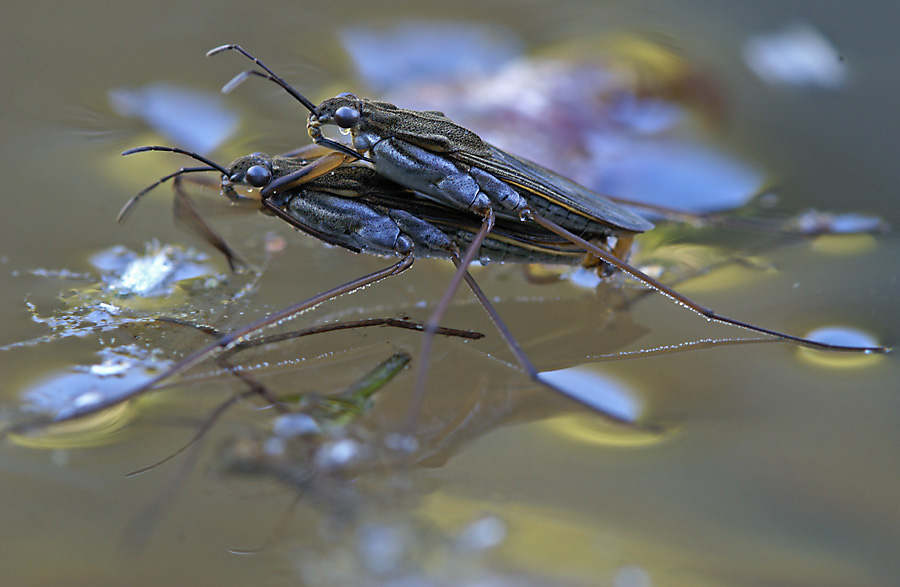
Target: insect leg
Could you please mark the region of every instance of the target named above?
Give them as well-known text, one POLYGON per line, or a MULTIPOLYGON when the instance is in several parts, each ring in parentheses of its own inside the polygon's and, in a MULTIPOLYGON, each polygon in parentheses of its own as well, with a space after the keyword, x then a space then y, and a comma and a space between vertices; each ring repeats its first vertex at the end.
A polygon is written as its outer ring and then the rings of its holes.
POLYGON ((413 434, 424 402, 425 378, 431 353, 432 342, 434 337, 431 333, 443 316, 463 279, 483 307, 491 320, 519 362, 531 379, 555 392, 590 408, 600 416, 618 425, 634 427, 634 423, 573 396, 543 378, 522 349, 487 297, 469 272, 468 268, 494 224, 493 212, 489 209, 482 226, 472 240, 462 260, 455 253, 450 256, 458 269, 443 296, 426 324, 416 375, 413 399, 407 414, 405 434, 413 434))
POLYGON ((378 173, 408 188, 417 190, 453 207, 481 214, 487 208, 493 206, 516 214, 527 206, 525 198, 510 185, 476 166, 467 166, 458 164, 441 153, 436 153, 397 138, 389 137, 380 140, 370 147, 367 142, 355 142, 355 146, 362 151, 369 147, 369 154, 378 173))
MULTIPOLYGON (((409 330, 424 331, 426 326, 418 322, 398 318, 386 317, 384 318, 370 318, 344 322, 331 323, 310 327, 306 329, 257 338, 237 343, 222 352, 219 358, 223 359, 250 348, 266 345, 307 336, 342 330, 355 329, 371 327, 389 327, 409 330)), ((475 340, 483 338, 484 335, 478 332, 445 327, 439 327, 435 333, 437 334, 475 340)))
POLYGON ((472 211, 480 214, 491 205, 491 201, 471 173, 458 167, 455 163, 447 158, 417 146, 395 138, 386 138, 379 141, 370 148, 369 154, 378 173, 405 187, 419 191, 455 208, 472 211))
MULTIPOLYGON (((539 372, 518 343, 486 295, 471 275, 466 270, 465 279, 467 284, 480 303, 516 358, 532 380, 569 399, 577 402, 589 408, 598 415, 615 424, 635 427, 635 423, 610 412, 604 410, 595 404, 589 403, 566 392, 552 383, 542 378, 539 372)), ((454 262, 458 267, 462 267, 462 261, 454 257, 454 262)))
POLYGON ((262 198, 268 198, 277 193, 284 192, 308 182, 329 172, 343 164, 348 160, 348 156, 332 151, 331 152, 318 158, 309 164, 295 171, 271 181, 261 192, 262 198))
POLYGON ((234 249, 228 244, 226 240, 211 227, 206 222, 197 212, 190 197, 183 188, 179 176, 174 183, 175 196, 173 202, 173 211, 176 222, 180 223, 199 236, 225 256, 232 272, 236 272, 249 266, 234 249))
MULTIPOLYGON (((229 362, 230 358, 238 353, 252 348, 323 333, 345 330, 373 327, 389 327, 410 330, 424 331, 424 326, 420 323, 398 318, 386 317, 382 318, 371 318, 318 325, 296 331, 257 338, 238 343, 221 352, 215 360, 219 366, 245 383, 249 389, 234 394, 218 406, 206 417, 190 440, 177 450, 156 462, 127 474, 126 477, 133 477, 144 473, 168 462, 194 445, 208 432, 224 412, 241 400, 255 395, 260 396, 282 413, 291 412, 280 398, 274 395, 245 370, 229 362)), ((483 338, 483 334, 477 332, 444 327, 438 327, 436 334, 477 340, 483 338)), ((161 318, 160 321, 192 327, 217 338, 223 336, 217 330, 172 318, 161 318)))
POLYGON ((712 310, 701 305, 691 299, 651 277, 606 251, 537 214, 532 210, 527 210, 526 216, 545 228, 582 247, 587 251, 609 264, 639 280, 660 293, 709 320, 731 325, 794 342, 809 347, 836 351, 885 353, 891 349, 882 346, 862 347, 825 343, 766 328, 721 315, 712 310))
POLYGON ((63 419, 45 418, 12 426, 0 431, 0 437, 8 433, 22 434, 44 426, 59 422, 73 420, 108 409, 113 406, 138 397, 150 391, 164 381, 186 370, 221 349, 226 349, 241 342, 245 337, 266 327, 285 321, 311 309, 331 299, 350 293, 407 270, 415 260, 410 243, 408 251, 399 261, 385 268, 355 279, 264 317, 248 325, 231 332, 212 343, 192 353, 164 372, 144 383, 126 394, 110 399, 98 401, 63 419))
POLYGON ((406 423, 404 429, 406 434, 413 435, 424 401, 426 375, 435 333, 442 318, 449 306, 455 293, 468 272, 468 267, 475 258, 479 251, 482 243, 494 225, 494 215, 491 208, 487 208, 482 224, 478 232, 474 236, 444 294, 426 323, 419 360, 416 370, 414 393, 407 415, 406 423))
POLYGON ((670 221, 696 226, 711 226, 781 235, 815 236, 825 234, 874 234, 888 232, 891 225, 877 217, 862 217, 855 215, 834 214, 812 211, 784 218, 760 218, 736 216, 732 214, 712 212, 690 212, 653 204, 648 204, 608 195, 603 196, 609 200, 626 207, 645 210, 670 221), (848 225, 840 221, 850 216, 854 217, 853 222, 848 225))

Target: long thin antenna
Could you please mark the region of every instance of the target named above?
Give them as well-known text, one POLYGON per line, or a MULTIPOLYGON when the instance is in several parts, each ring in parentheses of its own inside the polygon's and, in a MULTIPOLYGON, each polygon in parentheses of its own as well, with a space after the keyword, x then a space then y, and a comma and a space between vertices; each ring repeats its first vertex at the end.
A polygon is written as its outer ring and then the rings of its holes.
POLYGON ((224 175, 229 175, 226 168, 197 153, 174 147, 158 146, 144 146, 126 150, 121 155, 125 156, 137 153, 153 151, 169 152, 188 156, 205 164, 205 166, 195 167, 184 167, 159 179, 159 180, 148 186, 129 199, 120 211, 115 222, 121 223, 144 195, 163 183, 184 174, 188 173, 218 171, 224 175))
POLYGON ((298 101, 302 103, 311 113, 315 112, 316 105, 304 96, 259 60, 237 44, 227 44, 215 48, 207 52, 208 57, 230 50, 236 51, 252 61, 267 73, 267 76, 252 70, 239 74, 234 78, 223 88, 223 92, 226 93, 248 76, 253 74, 261 76, 271 80, 280 86, 298 101))
MULTIPOLYGON (((265 71, 265 73, 255 70, 246 70, 236 75, 222 87, 222 93, 228 93, 251 76, 257 76, 271 81, 277 84, 308 109, 312 115, 316 115, 316 105, 289 84, 254 56, 238 45, 231 44, 218 47, 207 52, 207 57, 229 50, 234 50, 252 61, 258 66, 265 71)), ((315 139, 316 143, 345 154, 358 160, 371 161, 370 159, 341 143, 321 136, 315 139)))
POLYGON ((197 153, 176 147, 160 146, 143 146, 126 150, 120 154, 125 156, 137 153, 154 151, 169 152, 185 155, 197 160, 218 171, 226 175, 228 174, 227 169, 221 165, 197 153))

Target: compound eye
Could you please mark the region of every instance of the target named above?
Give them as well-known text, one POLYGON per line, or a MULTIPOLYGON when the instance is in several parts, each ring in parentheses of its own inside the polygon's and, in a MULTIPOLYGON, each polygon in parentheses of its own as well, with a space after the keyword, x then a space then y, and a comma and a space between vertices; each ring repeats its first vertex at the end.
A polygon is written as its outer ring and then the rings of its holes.
POLYGON ((347 106, 342 106, 335 111, 334 118, 335 124, 340 127, 346 129, 354 127, 360 121, 360 114, 358 110, 347 106))
POLYGON ((246 183, 253 187, 258 188, 266 186, 271 181, 271 172, 265 167, 261 165, 254 165, 247 169, 245 173, 245 179, 246 183))

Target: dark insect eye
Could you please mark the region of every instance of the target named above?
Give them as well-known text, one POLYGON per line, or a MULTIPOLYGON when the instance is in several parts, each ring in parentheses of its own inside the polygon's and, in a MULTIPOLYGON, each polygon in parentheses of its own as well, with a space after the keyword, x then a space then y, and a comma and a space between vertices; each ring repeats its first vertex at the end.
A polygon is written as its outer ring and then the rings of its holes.
POLYGON ((347 106, 342 106, 335 111, 334 118, 335 123, 340 127, 346 129, 351 128, 359 122, 360 118, 360 114, 358 110, 347 106))
POLYGON ((253 187, 259 188, 267 185, 271 178, 271 172, 265 167, 261 165, 254 165, 247 169, 245 176, 246 183, 253 187))

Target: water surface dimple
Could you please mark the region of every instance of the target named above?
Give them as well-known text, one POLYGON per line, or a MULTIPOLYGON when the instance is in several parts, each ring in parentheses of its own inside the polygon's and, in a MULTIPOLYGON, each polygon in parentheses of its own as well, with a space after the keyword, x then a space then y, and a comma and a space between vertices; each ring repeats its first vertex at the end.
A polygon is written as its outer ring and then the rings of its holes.
POLYGON ((547 420, 544 425, 547 429, 581 443, 608 446, 644 446, 660 442, 666 436, 665 432, 644 427, 639 423, 645 409, 640 394, 626 383, 585 366, 579 366, 540 374, 541 378, 553 384, 575 399, 602 412, 635 425, 613 424, 609 420, 590 414, 564 415, 547 420))
MULTIPOLYGON (((883 358, 883 353, 867 352, 837 352, 817 350, 805 347, 798 347, 798 353, 802 360, 821 366, 839 368, 856 368, 869 367, 878 363, 883 358)), ((836 345, 860 347, 876 347, 880 344, 873 335, 863 330, 852 327, 835 325, 821 327, 808 332, 804 337, 817 341, 836 345)))

